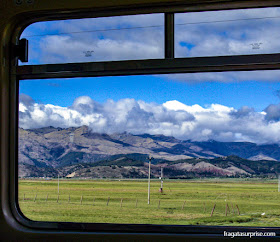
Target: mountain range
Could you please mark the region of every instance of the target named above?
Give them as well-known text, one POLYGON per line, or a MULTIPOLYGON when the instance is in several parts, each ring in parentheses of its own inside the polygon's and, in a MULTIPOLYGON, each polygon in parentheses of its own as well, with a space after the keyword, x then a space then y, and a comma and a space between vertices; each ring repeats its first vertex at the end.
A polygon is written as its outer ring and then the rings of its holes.
POLYGON ((259 145, 249 142, 220 142, 212 140, 202 142, 187 140, 179 140, 173 137, 161 135, 120 133, 108 134, 96 133, 86 126, 80 127, 62 128, 48 127, 33 129, 19 129, 19 177, 54 177, 59 174, 66 177, 87 178, 147 178, 147 163, 149 155, 153 157, 152 164, 152 176, 159 177, 160 166, 164 168, 165 177, 174 178, 186 178, 206 176, 275 176, 280 170, 280 150, 278 144, 271 144, 259 145))

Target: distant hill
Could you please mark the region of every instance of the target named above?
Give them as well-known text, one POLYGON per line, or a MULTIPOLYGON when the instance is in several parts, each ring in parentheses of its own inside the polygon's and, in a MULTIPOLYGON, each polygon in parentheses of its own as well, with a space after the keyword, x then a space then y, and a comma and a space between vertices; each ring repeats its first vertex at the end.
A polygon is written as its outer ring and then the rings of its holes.
POLYGON ((93 132, 86 126, 75 128, 59 128, 49 127, 27 130, 19 129, 19 175, 22 177, 29 177, 56 176, 59 172, 65 176, 72 174, 72 177, 113 178, 113 177, 120 178, 124 177, 131 178, 139 178, 146 177, 147 169, 146 164, 149 154, 153 157, 152 175, 156 177, 160 175, 158 171, 160 166, 164 167, 166 177, 175 178, 186 178, 204 176, 274 176, 279 171, 280 150, 278 144, 259 145, 247 142, 224 142, 212 141, 198 142, 187 140, 183 141, 172 137, 161 135, 153 135, 147 134, 135 135, 127 133, 115 134, 102 134, 93 132))

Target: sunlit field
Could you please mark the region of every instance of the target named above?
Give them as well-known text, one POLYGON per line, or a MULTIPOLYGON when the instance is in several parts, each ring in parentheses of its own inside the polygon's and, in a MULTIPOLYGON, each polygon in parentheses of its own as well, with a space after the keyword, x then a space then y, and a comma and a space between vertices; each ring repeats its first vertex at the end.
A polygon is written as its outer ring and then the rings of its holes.
POLYGON ((278 187, 277 180, 227 179, 207 179, 203 180, 165 180, 163 186, 163 193, 159 192, 160 184, 159 180, 151 180, 151 200, 148 206, 147 199, 148 184, 146 180, 59 180, 59 192, 57 180, 19 180, 19 205, 24 215, 31 220, 44 221, 78 222, 97 223, 115 223, 191 225, 255 226, 276 227, 280 226, 280 193, 278 187))

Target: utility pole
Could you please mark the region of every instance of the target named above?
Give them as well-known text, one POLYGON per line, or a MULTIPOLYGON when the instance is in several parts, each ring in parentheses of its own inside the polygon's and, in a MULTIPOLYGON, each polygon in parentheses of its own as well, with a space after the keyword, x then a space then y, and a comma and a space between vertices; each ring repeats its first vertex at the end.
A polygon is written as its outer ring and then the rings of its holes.
POLYGON ((150 204, 150 182, 151 168, 151 160, 153 159, 150 154, 149 159, 149 167, 148 182, 148 204, 150 204))
POLYGON ((161 167, 161 177, 160 178, 161 182, 161 186, 159 190, 162 194, 163 190, 163 167, 161 167))
POLYGON ((59 173, 58 175, 58 195, 59 193, 59 173))

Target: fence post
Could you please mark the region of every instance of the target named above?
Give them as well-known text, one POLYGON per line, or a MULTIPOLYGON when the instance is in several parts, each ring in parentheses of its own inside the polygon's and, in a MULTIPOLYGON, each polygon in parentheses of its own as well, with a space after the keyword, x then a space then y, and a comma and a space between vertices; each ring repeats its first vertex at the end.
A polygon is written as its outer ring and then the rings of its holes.
POLYGON ((238 211, 238 215, 240 215, 240 213, 238 205, 236 203, 236 207, 238 211))
POLYGON ((229 212, 230 214, 230 208, 227 202, 228 213, 229 212))
POLYGON ((136 199, 136 203, 135 207, 137 208, 138 203, 138 199, 136 199))
POLYGON ((108 198, 107 202, 107 206, 108 206, 110 198, 109 196, 108 198))
POLYGON ((34 199, 34 203, 35 202, 37 197, 37 192, 34 199))
POLYGON ((122 207, 123 199, 124 198, 121 198, 121 202, 120 207, 122 207))
POLYGON ((225 210, 225 216, 227 216, 227 211, 228 207, 226 203, 225 210))
POLYGON ((186 202, 185 200, 182 206, 182 210, 183 210, 186 202))
POLYGON ((80 204, 82 204, 83 198, 83 196, 81 196, 80 204))
POLYGON ((205 202, 203 203, 204 207, 204 212, 205 214, 206 210, 205 202))
POLYGON ((216 206, 216 205, 215 203, 211 212, 211 218, 212 216, 214 211, 216 206))

